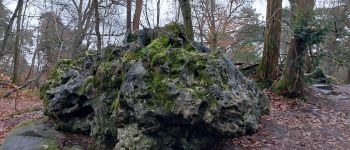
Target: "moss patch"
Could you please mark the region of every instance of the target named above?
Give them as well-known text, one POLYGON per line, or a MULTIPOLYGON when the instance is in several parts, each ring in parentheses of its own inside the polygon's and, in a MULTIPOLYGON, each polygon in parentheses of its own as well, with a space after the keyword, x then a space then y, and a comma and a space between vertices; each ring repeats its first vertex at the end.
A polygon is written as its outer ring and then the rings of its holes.
POLYGON ((24 136, 37 137, 43 137, 43 136, 38 134, 33 131, 27 131, 20 134, 20 135, 24 136))
POLYGON ((36 121, 34 120, 27 120, 29 121, 24 121, 14 127, 14 129, 16 129, 27 126, 31 125, 36 121))
POLYGON ((166 24, 164 27, 166 31, 170 33, 175 33, 178 37, 182 32, 181 31, 181 27, 178 23, 174 22, 172 23, 166 24))
POLYGON ((39 149, 41 150, 59 150, 58 145, 55 140, 51 139, 52 140, 48 140, 50 141, 44 145, 39 149))

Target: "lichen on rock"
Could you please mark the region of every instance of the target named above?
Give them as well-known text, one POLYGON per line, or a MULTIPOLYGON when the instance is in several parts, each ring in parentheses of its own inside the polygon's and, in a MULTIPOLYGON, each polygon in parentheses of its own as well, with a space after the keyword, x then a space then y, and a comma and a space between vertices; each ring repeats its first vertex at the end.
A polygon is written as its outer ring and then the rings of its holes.
POLYGON ((109 47, 102 55, 97 52, 90 53, 79 58, 76 62, 72 62, 64 71, 52 76, 48 83, 43 86, 41 90, 48 116, 54 119, 58 128, 62 130, 87 134, 97 137, 101 143, 110 148, 121 149, 198 149, 203 148, 216 141, 223 138, 235 137, 256 132, 258 128, 260 115, 268 113, 268 100, 264 94, 258 90, 253 82, 245 78, 234 66, 231 60, 222 54, 212 53, 202 45, 189 41, 184 37, 183 26, 173 23, 161 28, 147 29, 128 35, 123 46, 119 47, 109 47))

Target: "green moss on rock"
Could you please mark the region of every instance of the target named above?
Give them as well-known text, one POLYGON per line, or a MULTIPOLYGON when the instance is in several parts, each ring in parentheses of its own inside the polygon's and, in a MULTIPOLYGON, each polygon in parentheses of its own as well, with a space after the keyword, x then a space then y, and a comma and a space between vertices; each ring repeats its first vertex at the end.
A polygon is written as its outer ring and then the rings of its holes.
MULTIPOLYGON (((137 147, 144 145, 155 146, 161 146, 184 149, 198 149, 206 143, 203 139, 219 135, 226 136, 237 134, 243 134, 249 130, 256 131, 259 114, 259 100, 263 99, 253 84, 248 87, 246 79, 234 68, 232 62, 220 54, 216 53, 203 53, 195 46, 184 38, 181 26, 177 24, 171 24, 155 30, 140 31, 137 37, 128 37, 127 41, 134 41, 130 45, 124 46, 130 50, 118 51, 117 56, 112 49, 105 52, 106 59, 100 59, 92 65, 94 71, 88 72, 80 71, 78 80, 71 90, 71 84, 59 82, 64 70, 58 70, 53 74, 51 82, 42 87, 43 99, 48 99, 45 95, 46 91, 52 89, 56 83, 60 83, 65 90, 69 89, 70 94, 65 97, 58 96, 64 103, 58 105, 57 109, 68 110, 63 107, 72 105, 67 98, 72 97, 73 105, 69 110, 81 107, 82 110, 70 111, 63 115, 59 110, 58 115, 67 116, 89 110, 90 114, 81 114, 80 122, 68 117, 62 119, 59 123, 67 130, 78 131, 82 129, 87 132, 91 129, 90 135, 94 135, 100 141, 110 141, 108 145, 112 145, 119 141, 116 147, 122 146, 130 141, 123 141, 123 139, 135 138, 139 145, 131 143, 137 147), (192 129, 202 128, 200 132, 192 129), (233 117, 234 122, 226 118, 233 117), (182 130, 185 134, 177 134, 182 130), (130 132, 136 135, 130 137, 130 132), (203 145, 196 145, 197 141, 203 145), (161 136, 161 138, 155 137, 154 135, 161 136), (147 39, 142 39, 143 35, 147 39)), ((66 94, 63 90, 55 92, 66 94)), ((77 63, 72 63, 74 68, 77 63)), ((45 106, 49 106, 47 100, 45 106)))
POLYGON ((174 33, 178 36, 182 34, 183 32, 181 31, 181 27, 178 23, 174 22, 172 23, 166 24, 164 27, 166 31, 170 33, 174 33))

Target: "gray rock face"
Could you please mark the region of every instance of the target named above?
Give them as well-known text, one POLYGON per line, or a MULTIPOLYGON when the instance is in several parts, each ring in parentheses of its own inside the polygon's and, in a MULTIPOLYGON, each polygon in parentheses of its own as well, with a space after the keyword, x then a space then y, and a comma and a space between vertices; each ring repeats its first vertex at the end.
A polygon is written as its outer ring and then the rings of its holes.
POLYGON ((42 120, 43 121, 33 122, 27 123, 28 125, 14 129, 6 138, 4 142, 0 147, 0 150, 31 150, 52 149, 54 145, 56 149, 58 143, 58 139, 59 139, 65 136, 64 135, 54 130, 53 125, 52 123, 42 120))
POLYGON ((154 30, 146 30, 131 36, 127 40, 130 44, 117 48, 107 49, 102 58, 100 54, 82 56, 82 60, 90 60, 88 65, 83 61, 67 66, 71 69, 58 69, 63 70, 46 84, 42 93, 47 102, 47 114, 54 119, 58 128, 65 131, 85 133, 95 136, 109 148, 122 149, 201 149, 223 138, 235 137, 256 132, 258 128, 260 115, 268 113, 269 103, 267 97, 259 91, 253 82, 245 78, 234 66, 232 62, 224 55, 212 53, 204 53, 211 51, 204 47, 190 43, 183 36, 183 29, 174 23, 154 30))

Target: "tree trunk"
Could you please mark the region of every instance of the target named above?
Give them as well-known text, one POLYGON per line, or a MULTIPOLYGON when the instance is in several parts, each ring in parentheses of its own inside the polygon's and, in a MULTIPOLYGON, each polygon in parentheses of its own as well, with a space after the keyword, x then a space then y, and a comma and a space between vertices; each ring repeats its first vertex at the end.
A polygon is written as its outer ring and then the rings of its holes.
MULTIPOLYGON (((180 18, 181 9, 180 6, 176 8, 175 22, 179 22, 180 18)), ((175 0, 175 4, 176 4, 176 0, 175 0)), ((179 5, 181 5, 179 4, 179 5)), ((180 2, 179 3, 180 3, 180 2)), ((176 6, 176 5, 175 6, 176 6)))
POLYGON ((190 0, 179 0, 179 3, 183 17, 185 28, 186 36, 189 41, 193 41, 194 37, 192 22, 192 18, 191 9, 190 0))
POLYGON ((347 67, 347 84, 350 84, 350 67, 347 67))
POLYGON ((90 27, 91 20, 93 13, 94 8, 92 3, 91 0, 88 1, 88 5, 86 9, 87 10, 83 10, 83 0, 80 0, 80 3, 78 9, 77 8, 78 14, 78 25, 76 30, 76 34, 73 43, 73 50, 74 50, 72 54, 73 58, 81 49, 81 45, 85 38, 87 34, 87 32, 90 27))
MULTIPOLYGON (((278 88, 283 95, 290 97, 299 97, 303 96, 303 92, 304 86, 303 87, 304 67, 304 63, 305 55, 307 47, 307 40, 297 34, 299 33, 294 33, 289 46, 289 51, 288 49, 286 64, 284 70, 282 79, 279 84, 278 88)), ((292 25, 296 25, 296 15, 298 14, 302 18, 298 18, 306 21, 310 20, 312 16, 311 16, 315 2, 314 0, 290 0, 291 4, 292 20, 292 25)))
POLYGON ((193 7, 193 8, 195 15, 196 20, 198 25, 199 35, 200 43, 203 43, 204 41, 204 37, 203 24, 204 20, 199 17, 200 16, 199 11, 196 10, 196 7, 193 7))
POLYGON ((158 0, 157 3, 157 18, 156 27, 159 27, 160 17, 160 0, 158 0))
POLYGON ((145 19, 147 23, 149 29, 150 27, 151 29, 151 25, 148 14, 148 0, 146 0, 145 3, 145 19))
POLYGON ((132 5, 131 4, 131 0, 127 0, 127 26, 126 24, 127 28, 127 32, 131 32, 131 9, 132 5))
POLYGON ((137 31, 139 30, 140 20, 142 10, 143 0, 136 0, 135 12, 133 20, 133 31, 137 31))
POLYGON ((97 51, 101 51, 102 46, 101 41, 102 41, 101 38, 100 29, 99 31, 100 27, 100 20, 98 6, 98 0, 93 0, 94 7, 95 21, 95 31, 97 39, 96 45, 97 47, 97 51))
POLYGON ((28 81, 33 71, 34 66, 35 62, 35 59, 38 52, 38 48, 35 49, 31 62, 32 60, 31 65, 29 71, 26 78, 25 77, 25 81, 28 81))
POLYGON ((7 43, 9 35, 10 35, 11 29, 13 25, 14 21, 17 16, 19 8, 20 8, 20 4, 23 3, 23 0, 19 0, 17 5, 12 16, 11 17, 9 21, 9 23, 4 34, 4 38, 1 45, 0 58, 1 59, 4 55, 5 50, 7 43))
POLYGON ((281 26, 282 12, 282 0, 268 0, 267 3, 266 25, 266 27, 264 33, 264 49, 263 53, 262 62, 260 66, 260 72, 259 74, 261 82, 266 83, 264 84, 271 85, 278 77, 278 61, 280 45, 281 26))
POLYGON ((12 79, 12 83, 15 84, 18 82, 18 73, 19 65, 20 51, 20 47, 21 29, 21 24, 23 4, 23 0, 19 0, 18 3, 19 6, 17 14, 17 21, 16 34, 15 43, 13 64, 14 64, 13 69, 12 79))
POLYGON ((214 13, 216 9, 216 7, 215 0, 210 0, 210 18, 211 30, 211 34, 212 38, 211 36, 212 40, 211 38, 212 42, 211 40, 212 43, 211 47, 215 50, 217 48, 218 36, 218 35, 215 22, 215 17, 214 13))

